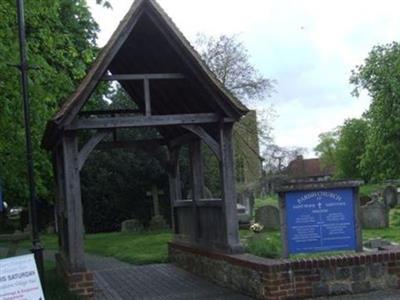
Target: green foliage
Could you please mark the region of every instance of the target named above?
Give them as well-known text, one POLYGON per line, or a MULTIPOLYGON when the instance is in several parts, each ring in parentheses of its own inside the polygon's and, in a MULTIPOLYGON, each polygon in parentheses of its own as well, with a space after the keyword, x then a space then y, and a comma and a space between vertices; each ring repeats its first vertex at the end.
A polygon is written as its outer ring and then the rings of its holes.
POLYGON ((391 227, 400 228, 400 208, 390 209, 390 225, 391 227))
POLYGON ((254 255, 267 258, 277 258, 281 257, 282 249, 281 243, 280 232, 278 231, 265 231, 261 233, 254 233, 248 230, 241 230, 241 236, 242 240, 245 245, 246 251, 254 255))
POLYGON ((259 198, 255 199, 254 211, 261 207, 263 206, 270 205, 274 206, 278 206, 278 196, 276 195, 272 195, 274 196, 266 196, 262 198, 259 198))
POLYGON ((359 179, 363 177, 360 168, 360 164, 362 157, 365 152, 366 141, 368 130, 368 122, 364 119, 350 119, 345 121, 343 126, 340 128, 339 135, 336 145, 334 157, 337 172, 336 176, 340 178, 353 179, 359 179))
POLYGON ((361 186, 359 192, 360 196, 371 196, 372 193, 383 190, 384 189, 384 185, 382 184, 367 184, 361 186))
POLYGON ((319 143, 314 149, 314 150, 319 156, 321 160, 323 165, 326 167, 335 165, 336 153, 336 145, 338 137, 338 131, 336 130, 334 131, 322 133, 319 136, 319 143))
POLYGON ((320 134, 319 136, 320 142, 314 150, 319 155, 323 165, 323 167, 328 167, 335 166, 336 171, 335 176, 336 178, 347 179, 355 179, 366 178, 361 171, 360 164, 365 151, 368 132, 369 128, 368 121, 364 119, 347 119, 342 126, 333 131, 320 134))
MULTIPOLYGON (((52 169, 48 154, 39 147, 46 122, 58 108, 62 100, 73 91, 75 87, 85 74, 89 65, 93 60, 97 51, 95 44, 96 34, 98 27, 92 18, 85 1, 59 0, 42 0, 38 1, 26 1, 26 27, 29 61, 36 69, 31 70, 29 77, 32 127, 35 165, 37 188, 39 197, 48 200, 52 200, 53 194, 52 169)), ((11 205, 24 204, 28 197, 28 192, 26 176, 25 146, 19 73, 16 69, 7 65, 19 63, 15 1, 10 0, 0 1, 0 133, 0 176, 4 184, 5 198, 11 205)))
POLYGON ((375 46, 369 54, 363 65, 358 66, 353 72, 350 80, 355 86, 354 94, 358 96, 361 89, 367 90, 372 99, 370 108, 366 115, 370 123, 370 129, 368 134, 365 153, 360 164, 363 175, 377 181, 387 179, 395 179, 400 177, 400 135, 400 44, 396 42, 390 44, 375 46))

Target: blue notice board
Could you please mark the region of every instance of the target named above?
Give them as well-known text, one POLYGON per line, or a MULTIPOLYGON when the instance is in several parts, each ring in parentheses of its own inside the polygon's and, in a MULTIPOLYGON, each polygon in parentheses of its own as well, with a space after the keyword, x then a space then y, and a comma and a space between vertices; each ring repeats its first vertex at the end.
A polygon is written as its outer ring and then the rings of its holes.
POLYGON ((290 254, 314 252, 345 250, 356 250, 357 244, 356 240, 355 199, 356 196, 353 188, 342 188, 338 189, 286 192, 285 197, 288 249, 290 254))

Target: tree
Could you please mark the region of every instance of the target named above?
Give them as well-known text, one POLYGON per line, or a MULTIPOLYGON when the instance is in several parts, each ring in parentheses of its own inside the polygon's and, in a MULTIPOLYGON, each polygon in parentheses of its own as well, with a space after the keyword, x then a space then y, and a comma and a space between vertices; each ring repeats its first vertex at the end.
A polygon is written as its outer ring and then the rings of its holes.
POLYGON ((293 160, 302 155, 306 152, 306 149, 299 147, 281 147, 274 144, 270 144, 266 149, 263 156, 265 157, 264 165, 264 169, 267 174, 271 175, 280 174, 289 164, 293 160))
POLYGON ((350 82, 355 85, 353 94, 357 97, 362 89, 367 90, 372 99, 372 102, 366 116, 370 124, 366 144, 366 150, 363 156, 360 164, 363 175, 374 180, 394 179, 400 177, 400 71, 400 43, 394 42, 390 44, 375 46, 369 54, 363 65, 358 66, 353 70, 350 82))
MULTIPOLYGON (((239 41, 236 35, 229 36, 223 35, 216 37, 210 37, 199 33, 196 42, 196 47, 202 58, 217 78, 234 96, 247 105, 252 105, 264 99, 269 96, 273 89, 274 81, 264 77, 260 73, 250 61, 250 56, 246 48, 243 43, 239 41)), ((261 118, 252 112, 235 125, 234 135, 235 145, 235 154, 237 181, 246 185, 248 177, 256 179, 261 176, 261 158, 259 154, 259 142, 267 145, 272 141, 270 124, 266 120, 266 115, 272 115, 272 110, 264 111, 261 118)))
POLYGON ((274 81, 266 78, 250 63, 250 56, 245 46, 238 39, 236 35, 229 36, 225 34, 215 38, 202 34, 198 34, 195 44, 198 51, 205 62, 211 70, 226 88, 235 96, 246 104, 252 104, 258 100, 264 100, 274 88, 274 81))
POLYGON ((336 162, 336 148, 339 134, 339 130, 338 129, 336 130, 327 132, 319 134, 319 143, 314 149, 314 150, 319 157, 320 157, 323 167, 328 167, 335 166, 336 162))
POLYGON ((340 128, 338 140, 336 144, 335 154, 336 176, 340 178, 357 179, 364 178, 360 168, 360 163, 365 151, 368 128, 368 122, 364 119, 350 119, 345 121, 343 125, 340 128))
MULTIPOLYGON (((30 87, 31 111, 36 180, 39 198, 53 200, 52 167, 47 153, 39 148, 46 120, 50 118, 59 106, 61 101, 73 91, 75 87, 85 74, 89 65, 93 60, 97 51, 95 43, 98 26, 94 21, 84 1, 64 0, 45 0, 41 1, 27 1, 26 6, 26 28, 29 62, 36 68, 31 70, 29 79, 30 87)), ((24 134, 22 118, 22 102, 20 92, 20 82, 18 69, 8 66, 19 62, 15 1, 9 0, 0 1, 0 151, 0 176, 4 185, 5 198, 12 205, 25 203, 28 197, 26 170, 24 134)))

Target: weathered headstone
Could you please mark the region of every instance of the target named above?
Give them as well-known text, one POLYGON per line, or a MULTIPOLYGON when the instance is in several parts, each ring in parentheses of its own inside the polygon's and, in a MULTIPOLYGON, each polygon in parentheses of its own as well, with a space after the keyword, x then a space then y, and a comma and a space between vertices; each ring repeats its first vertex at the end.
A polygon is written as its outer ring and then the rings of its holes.
POLYGON ((264 226, 264 229, 276 230, 280 229, 280 220, 279 209, 276 207, 271 205, 267 205, 257 209, 255 215, 255 219, 256 223, 258 223, 264 226))
POLYGON ((160 208, 159 195, 163 195, 165 193, 161 190, 158 190, 157 186, 156 185, 152 185, 152 190, 147 192, 147 196, 151 196, 153 202, 154 214, 150 222, 150 230, 154 230, 164 229, 168 227, 164 218, 161 214, 160 212, 160 208))
POLYGON ((143 225, 139 220, 135 219, 130 219, 132 220, 127 220, 121 223, 121 232, 125 233, 138 232, 143 230, 144 229, 143 225))
POLYGON ((383 196, 384 202, 388 208, 393 208, 397 205, 398 201, 397 188, 393 186, 388 186, 384 189, 383 194, 383 196))
POLYGON ((365 205, 371 201, 373 200, 368 196, 360 196, 360 205, 363 206, 365 205))
POLYGON ((148 196, 152 197, 154 212, 154 216, 156 216, 160 215, 160 208, 159 195, 163 195, 165 193, 161 190, 158 190, 157 186, 156 185, 152 185, 151 191, 149 191, 145 194, 148 196))
POLYGON ((361 207, 361 212, 362 228, 367 229, 378 229, 385 228, 389 227, 389 210, 387 209, 385 204, 378 200, 374 200, 366 204, 365 206, 361 207))
POLYGON ((389 241, 379 238, 377 239, 372 239, 368 240, 364 243, 364 247, 368 248, 369 249, 378 249, 383 247, 392 245, 393 244, 389 241))
POLYGON ((168 226, 163 216, 159 215, 153 217, 150 222, 150 226, 149 226, 151 230, 157 230, 166 229, 168 226))

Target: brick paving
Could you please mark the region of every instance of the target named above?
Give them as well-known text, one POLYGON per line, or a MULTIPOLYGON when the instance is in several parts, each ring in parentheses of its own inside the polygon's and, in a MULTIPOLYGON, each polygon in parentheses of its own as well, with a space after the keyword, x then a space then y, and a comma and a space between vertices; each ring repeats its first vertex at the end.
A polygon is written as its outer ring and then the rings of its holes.
MULTIPOLYGON (((252 299, 216 285, 176 267, 170 264, 161 264, 138 266, 122 262, 114 258, 86 254, 86 264, 88 269, 94 272, 95 278, 95 299, 100 300, 204 300, 208 299, 213 300, 250 300, 252 299)), ((44 259, 50 261, 55 261, 55 257, 56 251, 49 250, 45 250, 44 255, 44 259)), ((22 255, 30 252, 25 250, 23 251, 18 251, 16 255, 22 255)), ((6 253, 6 249, 0 247, 0 255, 6 253)))
POLYGON ((230 290, 219 287, 209 282, 191 274, 169 264, 155 264, 157 265, 136 266, 132 266, 125 268, 111 269, 103 271, 95 271, 95 278, 96 300, 123 300, 127 299, 154 300, 184 300, 188 299, 199 300, 207 299, 216 300, 250 300, 251 298, 238 294, 230 290))

